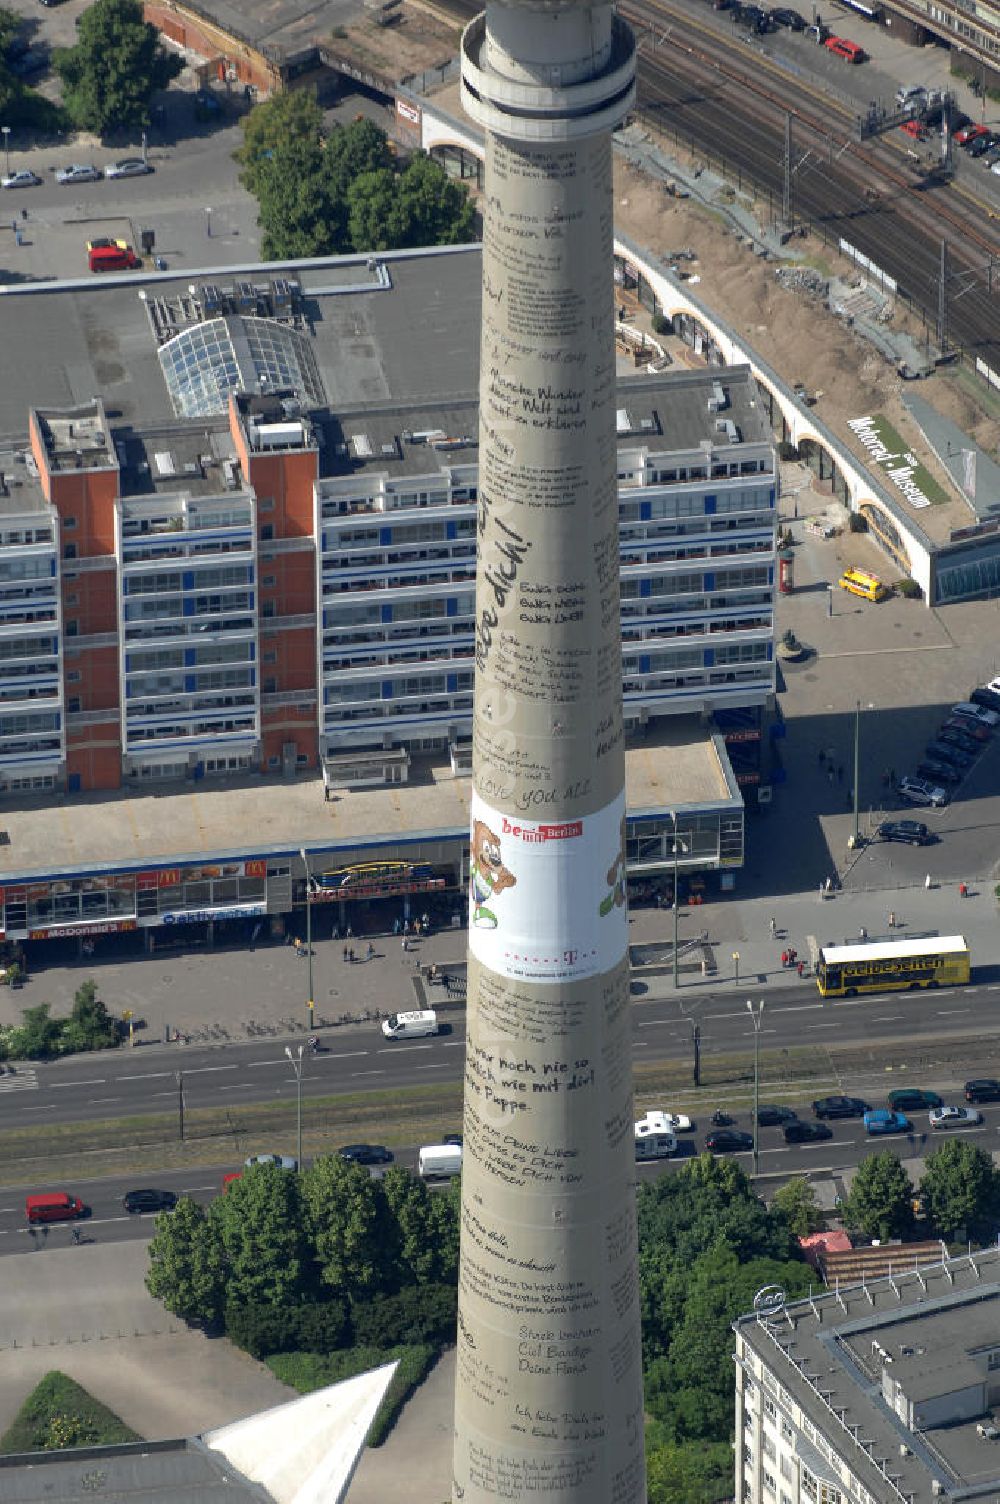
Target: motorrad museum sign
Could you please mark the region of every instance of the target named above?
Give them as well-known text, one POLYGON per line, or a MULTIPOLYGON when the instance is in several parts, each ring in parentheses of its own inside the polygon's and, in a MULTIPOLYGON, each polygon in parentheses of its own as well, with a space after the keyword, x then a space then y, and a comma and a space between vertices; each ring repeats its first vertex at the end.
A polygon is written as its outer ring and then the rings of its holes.
POLYGON ((914 509, 921 509, 948 501, 948 495, 917 457, 907 449, 901 437, 890 422, 881 414, 848 420, 848 426, 866 451, 869 458, 880 466, 891 483, 914 509))

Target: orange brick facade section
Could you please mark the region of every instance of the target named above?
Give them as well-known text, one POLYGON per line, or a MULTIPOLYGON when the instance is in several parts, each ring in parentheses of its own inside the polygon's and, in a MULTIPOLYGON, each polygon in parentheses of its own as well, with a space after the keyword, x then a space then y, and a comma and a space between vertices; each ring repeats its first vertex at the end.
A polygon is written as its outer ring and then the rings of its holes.
POLYGON ((109 790, 121 785, 118 648, 114 645, 91 649, 73 646, 79 638, 118 633, 117 578, 115 559, 115 506, 119 491, 119 468, 53 469, 34 412, 29 419, 30 440, 43 492, 56 510, 59 520, 64 660, 64 695, 67 708, 67 780, 70 790, 109 790), (77 701, 79 712, 109 710, 108 721, 97 726, 75 727, 69 705, 77 701), (76 560, 99 559, 106 561, 106 567, 82 571, 74 567, 76 560))
POLYGON ((280 70, 256 49, 226 32, 223 27, 184 5, 167 0, 145 0, 143 8, 144 18, 156 28, 166 40, 197 55, 211 65, 214 76, 224 80, 232 69, 240 86, 250 84, 263 93, 270 93, 282 87, 280 70))

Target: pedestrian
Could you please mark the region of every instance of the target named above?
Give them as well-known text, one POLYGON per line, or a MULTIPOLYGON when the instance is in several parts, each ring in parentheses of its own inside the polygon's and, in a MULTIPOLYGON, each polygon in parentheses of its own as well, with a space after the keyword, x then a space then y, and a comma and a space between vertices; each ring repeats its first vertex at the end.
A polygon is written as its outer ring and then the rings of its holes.
POLYGON ((400 930, 400 920, 398 916, 394 919, 393 928, 393 935, 398 937, 400 930))
POLYGON ((367 948, 367 958, 369 961, 374 958, 375 953, 373 944, 369 941, 367 948))
POLYGON ((859 929, 859 939, 863 941, 867 941, 868 937, 868 933, 866 927, 862 925, 859 929))
POLYGON ((769 921, 771 938, 776 938, 776 919, 772 916, 769 921))
POLYGON ((346 963, 348 960, 348 946, 345 944, 343 948, 343 961, 346 963))
POLYGON ((828 895, 833 889, 833 881, 831 877, 827 876, 825 883, 825 890, 828 895))
POLYGON ((783 950, 781 954, 781 964, 783 969, 787 968, 788 964, 788 954, 787 950, 783 950))
POLYGON ((967 883, 963 882, 959 884, 959 895, 962 899, 968 896, 968 888, 967 883))
POLYGON ((893 930, 896 926, 896 915, 894 911, 890 911, 888 915, 888 927, 893 930))
POLYGON ((348 958, 350 963, 353 964, 355 960, 355 953, 353 947, 350 947, 348 951, 348 958))
POLYGON ((409 949, 409 941, 407 936, 404 932, 402 939, 402 950, 405 954, 409 949))
POLYGON ((788 953, 788 962, 789 966, 794 968, 797 963, 797 951, 794 949, 790 949, 788 953))
POLYGON ((335 924, 332 929, 332 933, 331 937, 336 941, 340 938, 339 930, 339 926, 335 924))
POLYGON ((928 872, 925 877, 925 883, 924 885, 926 890, 930 890, 932 887, 932 880, 931 876, 928 872))
POLYGON ((805 965, 804 961, 800 960, 797 964, 797 969, 798 975, 800 979, 804 976, 805 965))

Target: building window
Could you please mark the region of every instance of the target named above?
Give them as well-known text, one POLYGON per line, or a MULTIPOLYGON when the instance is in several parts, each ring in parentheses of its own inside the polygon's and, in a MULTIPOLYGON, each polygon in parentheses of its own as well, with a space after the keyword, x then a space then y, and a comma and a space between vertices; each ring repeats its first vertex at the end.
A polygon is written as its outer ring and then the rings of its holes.
POLYGON ((80 670, 71 670, 66 675, 66 679, 67 683, 79 683, 82 679, 82 674, 80 670))
POLYGON ((75 559, 77 556, 77 547, 75 543, 66 543, 63 548, 63 557, 66 559, 75 559))
POLYGON ((67 711, 71 714, 81 712, 81 700, 79 696, 69 697, 67 704, 67 711))
POLYGON ((79 601, 78 595, 74 593, 66 596, 64 604, 68 607, 78 605, 79 601))
POLYGON ((65 622, 65 635, 68 637, 75 637, 79 635, 79 623, 77 619, 72 619, 65 622))
POLYGON ((262 579, 262 586, 267 587, 274 587, 276 584, 276 575, 265 575, 262 579))
POLYGON ((272 665, 277 663, 277 652, 274 650, 269 650, 263 654, 262 663, 272 665))
POLYGON ((273 618, 276 613, 276 603, 272 600, 267 600, 262 602, 262 616, 266 618, 273 618))
POLYGON ((71 530, 77 528, 77 519, 73 516, 66 516, 61 519, 61 527, 66 530, 71 530))
POLYGON ((273 540, 274 534, 273 524, 267 523, 260 526, 260 537, 261 541, 268 541, 273 540))
POLYGON ((277 680, 275 676, 264 677, 263 686, 263 693, 275 693, 277 690, 277 680))
POLYGON ((274 510, 274 498, 266 498, 258 500, 258 512, 269 512, 274 510))

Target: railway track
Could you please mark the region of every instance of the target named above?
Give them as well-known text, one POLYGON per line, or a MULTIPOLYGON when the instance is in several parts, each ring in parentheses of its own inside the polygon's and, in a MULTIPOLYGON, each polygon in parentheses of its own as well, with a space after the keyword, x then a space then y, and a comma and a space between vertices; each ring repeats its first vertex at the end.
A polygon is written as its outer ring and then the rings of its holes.
MULTIPOLYGON (((639 37, 637 115, 654 128, 781 203, 785 116, 793 116, 793 201, 795 221, 809 226, 834 245, 842 235, 894 278, 902 294, 933 331, 937 324, 942 240, 948 248, 946 331, 949 344, 1000 369, 1000 312, 990 291, 989 259, 1000 250, 1000 239, 990 231, 986 211, 954 186, 914 182, 887 141, 861 143, 853 137, 854 117, 836 100, 817 105, 817 91, 786 75, 764 55, 745 55, 746 42, 722 36, 682 6, 666 0, 627 0, 619 7, 639 37)), ((465 24, 483 7, 468 0, 432 0, 429 6, 448 21, 465 24)))

